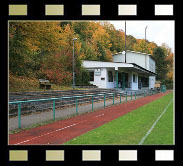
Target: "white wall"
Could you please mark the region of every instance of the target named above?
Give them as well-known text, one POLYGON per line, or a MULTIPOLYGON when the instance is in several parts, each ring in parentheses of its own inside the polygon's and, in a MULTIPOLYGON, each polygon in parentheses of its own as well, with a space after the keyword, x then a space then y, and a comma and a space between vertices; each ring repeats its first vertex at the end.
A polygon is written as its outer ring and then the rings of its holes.
MULTIPOLYGON (((155 61, 153 59, 149 57, 149 69, 147 69, 155 73, 155 61)), ((150 88, 154 89, 156 78, 155 76, 149 76, 149 89, 152 89, 150 88)))
POLYGON ((98 86, 98 88, 106 88, 107 73, 107 72, 106 68, 101 68, 101 75, 95 75, 94 73, 94 82, 91 82, 92 84, 98 86), (101 78, 105 78, 105 80, 101 80, 101 78))
MULTIPOLYGON (((142 54, 143 53, 129 52, 127 50, 126 55, 126 63, 134 63, 144 68, 147 68, 145 69, 152 71, 149 69, 155 68, 155 64, 154 60, 150 57, 152 55, 142 54)), ((113 55, 113 61, 116 62, 125 62, 125 54, 124 52, 120 54, 113 55)))
POLYGON ((106 84, 106 88, 115 88, 116 86, 116 82, 115 77, 116 79, 115 74, 115 70, 113 69, 108 69, 106 70, 107 74, 106 84), (113 82, 108 82, 108 71, 112 71, 113 75, 113 82))
MULTIPOLYGON (((94 75, 94 81, 90 81, 91 84, 98 86, 98 88, 115 88, 116 86, 115 74, 115 70, 113 69, 101 68, 101 74, 100 76, 94 75), (113 73, 113 82, 108 82, 108 71, 112 71, 113 73), (106 79, 105 80, 101 80, 102 77, 106 79)), ((128 82, 132 83, 131 84, 131 90, 138 90, 138 73, 134 72, 129 72, 128 75, 128 82), (133 82, 133 74, 137 75, 136 76, 136 82, 133 82)), ((153 81, 152 84, 153 86, 153 81)))
POLYGON ((134 90, 138 90, 138 73, 133 72, 131 73, 131 77, 132 87, 131 85, 132 88, 130 89, 134 90), (136 82, 133 82, 133 74, 137 75, 136 76, 136 82))
POLYGON ((125 55, 121 53, 122 54, 119 54, 113 55, 113 61, 116 62, 125 62, 125 55))
POLYGON ((143 55, 135 53, 127 52, 126 61, 128 63, 134 63, 144 68, 145 68, 145 55, 143 55))
MULTIPOLYGON (((99 77, 98 75, 94 75, 94 81, 90 82, 90 83, 99 87, 100 88, 112 88, 116 87, 115 72, 115 68, 132 67, 134 66, 132 64, 120 63, 105 62, 89 61, 83 61, 83 66, 89 70, 93 70, 97 68, 99 69, 100 67, 101 71, 101 75, 99 77), (108 82, 108 72, 109 70, 113 71, 113 82, 108 82), (101 78, 105 78, 105 80, 101 80, 101 78)), ((131 52, 127 52, 127 63, 135 63, 140 66, 145 67, 145 55, 131 52)), ((129 72, 129 77, 128 81, 132 83, 131 84, 132 90, 138 90, 138 73, 134 73, 137 75, 137 81, 135 84, 133 81, 133 77, 132 72, 129 72)), ((148 68, 148 70, 150 70, 153 72, 155 72, 155 63, 147 54, 146 60, 148 68)), ((149 88, 154 88, 155 81, 155 77, 154 76, 150 76, 149 79, 149 88)), ((123 60, 122 58, 124 58, 124 54, 120 54, 120 55, 113 55, 114 61, 119 62, 123 60)), ((121 69, 120 71, 122 71, 121 69)))
POLYGON ((150 67, 149 65, 150 65, 149 61, 150 57, 149 55, 144 55, 145 57, 145 63, 146 67, 145 67, 148 71, 150 67))
POLYGON ((150 88, 154 89, 156 78, 155 76, 150 76, 149 79, 149 89, 152 89, 150 88))
POLYGON ((155 61, 151 58, 149 58, 149 69, 147 69, 155 73, 155 61))
POLYGON ((99 87, 100 88, 115 88, 116 84, 115 77, 115 70, 111 68, 112 69, 102 68, 101 69, 101 76, 98 76, 94 75, 94 82, 90 82, 93 84, 99 87), (113 75, 113 82, 108 82, 108 71, 112 71, 113 75), (105 80, 101 80, 101 78, 105 78, 105 80))
MULTIPOLYGON (((134 63, 144 68, 146 68, 146 69, 155 73, 155 62, 151 57, 151 55, 137 53, 135 52, 128 52, 127 50, 126 55, 126 62, 129 63, 134 63)), ((114 62, 124 62, 125 60, 125 56, 124 52, 122 53, 117 55, 113 55, 113 58, 114 62)), ((134 83, 133 80, 133 73, 130 73, 129 76, 129 82, 131 82, 132 90, 137 90, 138 88, 138 80, 137 78, 137 83, 134 83)), ((149 86, 150 90, 152 87, 154 90, 155 80, 156 80, 155 76, 150 76, 149 79, 149 86)))

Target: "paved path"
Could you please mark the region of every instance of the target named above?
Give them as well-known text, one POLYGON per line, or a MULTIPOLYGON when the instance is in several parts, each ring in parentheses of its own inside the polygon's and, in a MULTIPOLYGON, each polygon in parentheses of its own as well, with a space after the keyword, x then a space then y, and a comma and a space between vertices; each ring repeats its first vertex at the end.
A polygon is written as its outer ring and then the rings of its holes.
MULTIPOLYGON (((35 124, 42 123, 47 122, 45 121, 52 120, 53 118, 53 112, 52 110, 50 111, 35 113, 34 113, 27 115, 21 116, 21 126, 22 128, 26 128, 30 127, 35 124)), ((70 107, 68 108, 67 108, 59 110, 57 108, 55 115, 56 118, 63 118, 63 119, 71 117, 76 115, 76 107, 70 107)), ((79 105, 78 108, 78 114, 82 114, 87 112, 91 112, 92 110, 92 106, 91 104, 88 104, 84 105, 79 105)), ((15 130, 18 129, 18 117, 13 117, 15 118, 9 118, 9 131, 15 130)), ((104 102, 102 101, 98 102, 94 102, 94 111, 104 108, 104 102)), ((112 105, 113 105, 113 100, 106 100, 106 107, 112 105)), ((120 103, 120 99, 119 98, 115 98, 114 104, 118 104, 120 103)), ((127 98, 123 97, 122 97, 122 102, 125 102, 127 98)), ((128 100, 131 100, 131 97, 128 97, 128 100)), ((134 95, 133 97, 133 101, 135 99, 134 95)), ((140 97, 142 96, 137 96, 137 98, 140 97)))
POLYGON ((63 143, 80 135, 98 127, 119 117, 131 111, 135 110, 135 109, 151 102, 167 94, 168 94, 168 92, 166 93, 162 93, 131 101, 121 104, 96 111, 67 119, 42 126, 18 133, 9 135, 9 144, 18 145, 28 144, 29 145, 34 145, 32 144, 38 145, 43 144, 41 145, 50 144, 63 144, 63 143))

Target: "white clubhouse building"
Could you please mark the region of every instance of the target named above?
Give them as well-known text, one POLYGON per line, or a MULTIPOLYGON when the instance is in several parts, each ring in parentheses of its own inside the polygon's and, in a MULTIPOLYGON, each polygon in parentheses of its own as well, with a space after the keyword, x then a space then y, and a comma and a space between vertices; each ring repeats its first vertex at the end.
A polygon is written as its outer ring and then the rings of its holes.
POLYGON ((125 61, 125 51, 121 52, 113 55, 113 62, 90 61, 84 60, 83 63, 83 67, 84 67, 89 71, 90 75, 90 83, 97 86, 99 88, 121 88, 124 90, 131 90, 150 89, 154 89, 156 72, 155 74, 155 62, 151 54, 142 53, 140 52, 130 51, 126 51, 126 64, 125 61))

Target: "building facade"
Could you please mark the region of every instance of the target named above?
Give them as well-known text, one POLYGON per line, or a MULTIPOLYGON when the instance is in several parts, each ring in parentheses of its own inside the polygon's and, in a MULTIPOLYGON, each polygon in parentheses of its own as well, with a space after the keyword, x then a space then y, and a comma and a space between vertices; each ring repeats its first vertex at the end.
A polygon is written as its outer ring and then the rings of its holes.
POLYGON ((88 61, 83 60, 83 67, 84 67, 89 71, 90 77, 90 83, 97 86, 99 88, 121 88, 124 90, 129 90, 150 89, 154 89, 156 72, 155 74, 155 62, 150 54, 141 53, 141 52, 130 51, 126 51, 126 55, 125 56, 125 52, 118 53, 113 55, 113 62, 88 61), (125 60, 126 58, 126 62, 125 64, 125 60))

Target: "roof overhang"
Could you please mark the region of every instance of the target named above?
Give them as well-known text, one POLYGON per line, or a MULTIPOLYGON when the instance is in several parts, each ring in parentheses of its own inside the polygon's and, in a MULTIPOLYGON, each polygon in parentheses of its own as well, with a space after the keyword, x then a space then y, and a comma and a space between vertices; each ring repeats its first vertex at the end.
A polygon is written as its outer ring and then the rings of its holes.
POLYGON ((83 67, 90 69, 101 68, 114 68, 115 70, 119 70, 121 68, 126 69, 130 69, 132 71, 144 74, 151 76, 156 76, 157 74, 146 69, 134 63, 126 63, 118 62, 120 63, 116 62, 108 62, 94 61, 90 61, 84 60, 83 63, 83 67))
POLYGON ((88 68, 114 68, 127 67, 131 67, 135 66, 133 64, 123 63, 119 62, 121 63, 109 62, 94 61, 90 61, 84 60, 83 63, 83 67, 88 68))
POLYGON ((142 67, 134 63, 131 63, 134 65, 134 70, 135 68, 138 72, 139 73, 145 74, 143 73, 145 73, 150 76, 157 76, 157 74, 142 67))

